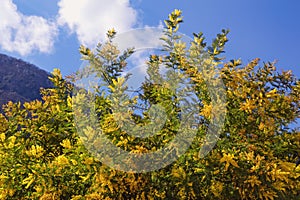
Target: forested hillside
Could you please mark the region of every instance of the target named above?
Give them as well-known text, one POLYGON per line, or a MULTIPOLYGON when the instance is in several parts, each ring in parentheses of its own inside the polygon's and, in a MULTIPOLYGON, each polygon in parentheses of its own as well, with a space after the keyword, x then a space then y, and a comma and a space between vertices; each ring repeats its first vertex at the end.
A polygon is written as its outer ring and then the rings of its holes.
POLYGON ((9 101, 18 102, 18 101, 25 102, 37 99, 40 99, 40 87, 47 88, 54 86, 48 78, 49 73, 41 69, 34 65, 19 59, 14 58, 0 53, 0 105, 3 105, 9 101))

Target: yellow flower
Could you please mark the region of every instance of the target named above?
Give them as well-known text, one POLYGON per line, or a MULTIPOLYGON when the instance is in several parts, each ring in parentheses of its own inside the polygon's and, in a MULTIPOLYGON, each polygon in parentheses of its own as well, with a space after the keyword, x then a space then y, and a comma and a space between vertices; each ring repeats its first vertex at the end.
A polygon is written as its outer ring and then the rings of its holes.
POLYGON ((65 148, 69 149, 72 148, 71 143, 69 139, 66 139, 64 140, 60 143, 62 147, 63 146, 65 148))
POLYGON ((84 164, 89 165, 93 164, 94 160, 92 157, 88 157, 90 158, 85 159, 84 164))
POLYGON ((35 189, 37 193, 41 193, 43 191, 43 187, 41 186, 35 186, 34 189, 35 189))
POLYGON ((73 97, 68 96, 67 99, 67 105, 70 107, 72 107, 73 102, 71 101, 73 101, 72 98, 73 97))
POLYGON ((257 176, 252 175, 254 176, 250 176, 248 180, 244 181, 244 183, 250 183, 251 187, 254 187, 255 185, 259 186, 261 183, 261 182, 257 177, 257 176))
POLYGON ((204 106, 200 113, 200 115, 205 116, 203 117, 209 118, 211 116, 212 108, 212 104, 211 103, 209 104, 204 104, 204 106))
POLYGON ((109 30, 108 29, 107 36, 109 37, 113 37, 116 33, 115 29, 113 28, 109 30))
POLYGON ((223 183, 218 181, 214 182, 213 183, 210 188, 211 188, 211 190, 214 195, 214 196, 219 197, 221 195, 223 188, 223 183))
POLYGON ((81 195, 75 195, 77 196, 72 196, 72 199, 70 200, 79 200, 83 199, 83 196, 81 195))
POLYGON ((180 168, 174 169, 172 171, 172 175, 177 178, 184 179, 186 178, 186 174, 183 168, 182 167, 178 167, 180 168))
POLYGON ((10 138, 9 136, 9 143, 8 148, 13 148, 15 143, 16 137, 15 136, 11 136, 10 138))
POLYGON ((267 98, 269 98, 278 96, 277 91, 277 90, 275 87, 273 90, 269 91, 266 95, 267 98))
POLYGON ((254 157, 254 152, 252 151, 248 153, 246 151, 245 154, 247 161, 252 161, 254 157))
POLYGON ((22 181, 22 185, 25 185, 26 183, 26 187, 24 188, 28 189, 30 186, 35 180, 34 176, 31 174, 29 176, 22 181))
POLYGON ((266 127, 265 126, 263 122, 261 122, 258 128, 260 129, 258 130, 262 130, 266 127))
POLYGON ((1 141, 4 142, 6 137, 5 134, 6 133, 1 133, 0 136, 1 141))
POLYGON ((225 171, 227 171, 230 164, 234 166, 235 167, 239 168, 238 164, 237 163, 234 159, 234 155, 232 154, 227 154, 225 152, 223 156, 220 160, 221 163, 226 162, 225 169, 225 171))
POLYGON ((68 165, 69 164, 69 160, 63 155, 61 155, 57 157, 56 160, 59 165, 68 165))
POLYGON ((246 102, 242 104, 242 107, 241 105, 240 110, 246 111, 248 113, 252 113, 252 109, 253 111, 256 107, 255 102, 255 100, 251 99, 246 99, 246 102))
POLYGON ((182 13, 182 11, 177 9, 176 8, 172 14, 177 15, 175 16, 180 16, 182 13))
POLYGON ((73 165, 77 165, 78 164, 76 160, 72 159, 70 160, 73 165))
POLYGON ((8 177, 2 174, 1 176, 0 174, 0 185, 2 185, 8 177))
POLYGON ((32 156, 38 158, 42 156, 44 152, 44 150, 41 146, 37 145, 32 145, 30 149, 25 152, 28 156, 32 156))

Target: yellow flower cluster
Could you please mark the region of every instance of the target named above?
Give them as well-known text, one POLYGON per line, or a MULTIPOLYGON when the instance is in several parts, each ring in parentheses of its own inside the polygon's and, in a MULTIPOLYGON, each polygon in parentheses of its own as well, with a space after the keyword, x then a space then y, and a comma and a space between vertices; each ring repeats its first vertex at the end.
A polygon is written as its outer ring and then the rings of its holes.
POLYGON ((215 182, 214 181, 210 188, 211 190, 214 195, 214 196, 219 197, 220 197, 221 193, 223 189, 223 183, 218 181, 215 182))
POLYGON ((32 145, 30 149, 24 152, 29 156, 35 157, 37 158, 41 157, 44 153, 44 150, 41 146, 37 145, 32 145))
POLYGON ((9 141, 8 148, 13 148, 15 144, 16 138, 15 136, 11 136, 10 138, 9 136, 9 141))
POLYGON ((220 163, 226 162, 225 167, 225 171, 227 171, 230 164, 234 166, 235 167, 239 168, 238 164, 237 163, 234 159, 234 155, 232 154, 228 154, 224 153, 222 158, 220 159, 220 163))
POLYGON ((252 187, 256 186, 255 185, 259 186, 261 183, 261 182, 258 178, 257 176, 253 175, 249 177, 250 178, 243 182, 245 183, 249 183, 251 186, 252 187))
POLYGON ((212 110, 212 108, 213 108, 211 103, 209 104, 204 103, 204 106, 200 113, 200 115, 204 116, 206 118, 210 118, 212 110))
POLYGON ((60 143, 63 147, 68 149, 72 148, 72 147, 71 143, 69 139, 66 139, 64 140, 60 143))
POLYGON ((2 142, 4 142, 6 138, 6 137, 5 133, 1 133, 0 136, 1 143, 2 142))
POLYGON ((57 164, 62 165, 68 165, 69 164, 69 160, 63 155, 59 155, 61 156, 56 157, 55 162, 56 160, 57 164))

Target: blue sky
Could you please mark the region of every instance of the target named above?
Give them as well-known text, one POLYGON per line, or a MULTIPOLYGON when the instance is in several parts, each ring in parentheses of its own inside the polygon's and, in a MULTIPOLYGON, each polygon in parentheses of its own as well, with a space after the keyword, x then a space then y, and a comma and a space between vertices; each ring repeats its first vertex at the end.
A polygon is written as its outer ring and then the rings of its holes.
POLYGON ((187 1, 177 0, 170 1, 152 0, 41 0, 0 0, 0 52, 19 58, 32 63, 50 72, 55 68, 60 68, 63 74, 67 75, 77 70, 81 63, 78 49, 81 43, 91 45, 103 39, 107 29, 113 27, 120 33, 137 28, 148 26, 157 27, 175 8, 183 10, 184 21, 179 32, 192 36, 193 32, 203 32, 209 43, 223 28, 230 29, 229 40, 226 49, 226 59, 241 58, 244 64, 258 56, 263 62, 278 60, 277 69, 291 69, 297 77, 300 77, 300 23, 300 1, 295 0, 285 1, 258 0, 244 1, 239 0, 217 1, 209 1, 191 0, 187 1))

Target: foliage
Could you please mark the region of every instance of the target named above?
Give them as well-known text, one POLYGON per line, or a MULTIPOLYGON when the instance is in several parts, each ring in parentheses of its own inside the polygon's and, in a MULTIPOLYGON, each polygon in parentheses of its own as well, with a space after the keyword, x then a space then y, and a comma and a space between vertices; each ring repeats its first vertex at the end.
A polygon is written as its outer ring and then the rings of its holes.
MULTIPOLYGON (((4 114, 0 116, 0 199, 154 199, 298 199, 300 195, 300 168, 295 166, 296 157, 300 152, 300 130, 289 128, 289 124, 299 118, 300 94, 300 81, 296 79, 290 71, 276 72, 275 63, 264 63, 260 67, 258 58, 243 67, 240 60, 235 60, 222 64, 223 58, 219 56, 224 52, 228 31, 224 30, 216 37, 211 46, 207 46, 202 33, 194 34, 194 38, 189 46, 181 41, 177 33, 182 19, 180 10, 174 10, 165 22, 165 56, 155 55, 150 56, 148 63, 149 80, 145 81, 134 99, 123 101, 123 105, 131 105, 132 109, 128 110, 123 124, 117 124, 112 112, 114 108, 113 99, 108 99, 106 94, 113 91, 121 98, 126 88, 127 77, 122 77, 121 73, 127 65, 126 60, 135 50, 129 48, 121 54, 113 42, 116 33, 113 29, 108 32, 108 42, 99 44, 95 53, 85 47, 80 48, 83 58, 91 63, 90 70, 105 81, 110 91, 103 91, 100 87, 96 88, 97 93, 95 114, 99 116, 97 121, 105 135, 117 146, 127 151, 138 154, 157 150, 167 144, 176 135, 180 121, 180 110, 173 91, 169 89, 167 84, 154 84, 154 79, 159 77, 158 70, 160 64, 164 64, 176 73, 181 74, 192 84, 199 100, 199 121, 197 135, 187 152, 175 162, 162 169, 150 172, 140 173, 123 172, 106 166, 88 152, 83 143, 89 141, 94 145, 95 130, 88 126, 83 133, 86 139, 82 141, 78 136, 75 124, 74 116, 84 116, 84 110, 73 110, 73 104, 79 103, 87 92, 83 91, 81 96, 72 97, 73 85, 64 80, 58 70, 54 70, 51 79, 56 88, 42 90, 42 101, 25 102, 23 109, 20 104, 9 103, 3 107, 4 114), (223 80, 227 94, 226 115, 223 131, 216 145, 210 153, 203 158, 199 158, 199 151, 205 142, 204 138, 209 124, 216 113, 225 111, 213 108, 211 91, 206 83, 208 74, 223 80), (129 119, 143 125, 148 124, 151 119, 150 105, 161 104, 166 110, 167 120, 159 133, 146 139, 136 138, 126 133, 126 120, 129 119), (204 68, 201 72, 195 67, 195 63, 208 63, 213 69, 204 68), (139 109, 139 114, 133 113, 134 109, 139 109)), ((83 72, 78 72, 74 79, 81 78, 83 72)))

